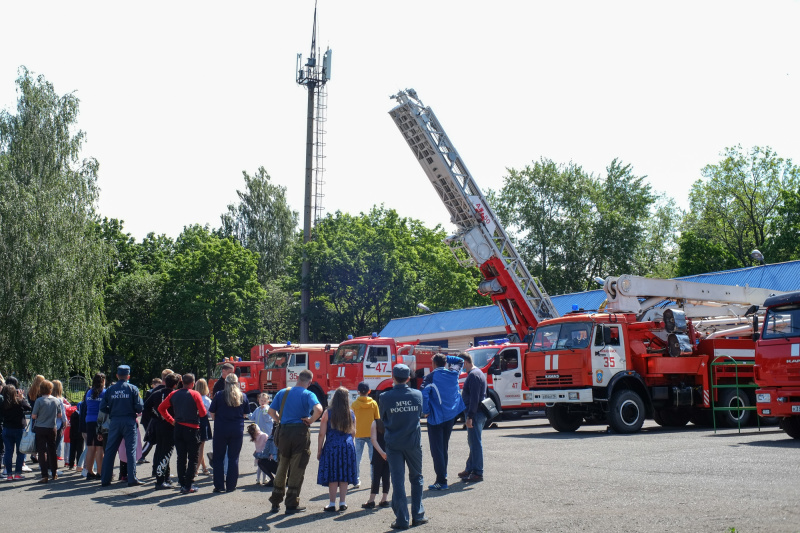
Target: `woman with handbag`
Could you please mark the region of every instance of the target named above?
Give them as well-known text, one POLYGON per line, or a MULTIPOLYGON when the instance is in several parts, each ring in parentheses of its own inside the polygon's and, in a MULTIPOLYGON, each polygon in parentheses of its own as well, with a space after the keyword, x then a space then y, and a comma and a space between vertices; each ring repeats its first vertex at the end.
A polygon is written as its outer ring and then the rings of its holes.
POLYGON ((42 477, 39 483, 47 483, 52 476, 53 481, 58 479, 57 468, 56 443, 57 431, 57 418, 62 417, 62 423, 66 426, 66 419, 61 401, 51 395, 53 388, 53 383, 45 379, 40 386, 40 394, 33 409, 31 417, 34 426, 33 430, 36 435, 36 444, 42 477))
POLYGON ((23 480, 22 471, 25 460, 25 454, 20 451, 20 445, 26 424, 24 412, 30 410, 30 405, 20 390, 13 385, 6 385, 3 389, 0 398, 0 416, 3 420, 2 438, 5 446, 4 463, 6 470, 3 474, 7 480, 23 480), (15 470, 13 477, 11 472, 12 458, 15 446, 17 451, 15 470))

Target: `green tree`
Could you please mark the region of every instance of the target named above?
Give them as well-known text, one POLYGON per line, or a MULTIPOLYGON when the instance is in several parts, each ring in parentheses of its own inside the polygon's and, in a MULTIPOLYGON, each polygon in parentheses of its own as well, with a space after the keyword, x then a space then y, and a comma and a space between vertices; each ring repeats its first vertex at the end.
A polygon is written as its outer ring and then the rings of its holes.
POLYGON ((259 338, 258 306, 266 294, 258 282, 257 273, 258 262, 256 255, 230 238, 224 238, 211 234, 208 228, 195 225, 186 228, 177 240, 174 259, 164 275, 164 286, 158 313, 160 326, 171 347, 177 367, 210 373, 218 357, 229 355, 246 355, 259 338))
POLYGON ((634 175, 631 166, 614 159, 607 168, 605 176, 597 178, 587 174, 576 164, 559 165, 548 159, 542 159, 522 170, 509 169, 502 188, 498 193, 490 191, 489 199, 502 223, 513 237, 519 253, 534 276, 538 277, 549 294, 560 294, 596 288, 592 277, 625 274, 650 274, 655 268, 660 272, 671 272, 675 244, 672 236, 675 225, 669 211, 675 206, 653 192, 643 177, 634 175))
POLYGON ((481 298, 476 293, 478 282, 476 269, 467 270, 460 267, 442 241, 445 236, 441 228, 427 229, 418 221, 402 218, 393 210, 374 207, 369 213, 356 216, 339 212, 327 216, 315 226, 313 240, 306 245, 311 269, 310 277, 312 299, 310 314, 311 335, 321 342, 338 342, 348 334, 362 335, 381 330, 390 319, 415 314, 417 303, 425 301, 433 310, 445 310, 463 306, 489 303, 488 299, 481 298))
POLYGON ((777 209, 777 214, 775 224, 775 230, 765 251, 771 262, 780 262, 800 259, 800 189, 782 191, 780 204, 777 209))
POLYGON ((219 230, 223 236, 233 236, 246 248, 258 254, 258 275, 262 285, 266 286, 268 280, 276 278, 285 273, 285 265, 294 245, 294 232, 297 225, 298 214, 291 210, 286 200, 286 188, 270 182, 270 177, 264 167, 260 167, 254 176, 250 176, 247 172, 243 172, 245 183, 245 191, 236 191, 240 201, 237 205, 229 204, 227 213, 221 215, 222 226, 219 230))
MULTIPOLYGON (((726 255, 735 258, 735 267, 751 266, 750 252, 754 249, 765 251, 780 225, 779 214, 785 197, 782 192, 796 190, 800 184, 800 169, 789 160, 781 158, 769 147, 754 147, 745 153, 740 145, 726 150, 721 154, 723 158, 718 164, 708 165, 702 170, 703 179, 694 182, 690 195, 690 211, 683 220, 682 231, 691 232, 698 238, 722 246, 726 255)), ((683 260, 686 265, 691 264, 702 272, 710 271, 720 258, 708 256, 709 264, 703 265, 699 256, 683 260)), ((680 256, 693 253, 695 248, 679 251, 680 256)))
POLYGON ((550 295, 581 290, 586 285, 588 257, 587 251, 591 246, 592 218, 592 204, 591 193, 593 182, 580 166, 574 164, 560 165, 551 160, 543 158, 532 166, 526 166, 523 170, 509 169, 500 192, 489 191, 489 200, 509 235, 513 236, 518 252, 525 262, 531 274, 539 278, 545 289, 550 295))
POLYGON ((103 284, 110 265, 109 251, 98 235, 95 211, 98 162, 93 159, 79 159, 84 133, 76 128, 80 100, 73 94, 59 95, 43 76, 36 77, 23 67, 16 82, 19 95, 16 114, 0 111, 0 297, 0 365, 13 368, 21 374, 38 373, 63 375, 73 371, 87 372, 100 366, 107 333, 103 303, 103 284))

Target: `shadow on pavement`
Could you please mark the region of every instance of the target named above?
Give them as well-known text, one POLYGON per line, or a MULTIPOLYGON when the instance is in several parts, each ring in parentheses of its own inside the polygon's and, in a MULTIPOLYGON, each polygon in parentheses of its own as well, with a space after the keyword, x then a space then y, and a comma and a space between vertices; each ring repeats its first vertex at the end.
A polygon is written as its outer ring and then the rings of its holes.
POLYGON ((235 522, 210 528, 210 531, 221 532, 241 532, 264 531, 270 530, 272 528, 268 525, 263 513, 255 517, 246 519, 235 522))
POLYGON ((747 443, 743 443, 743 445, 759 447, 772 448, 779 448, 796 449, 800 448, 800 441, 788 437, 780 440, 763 441, 751 442, 747 443))

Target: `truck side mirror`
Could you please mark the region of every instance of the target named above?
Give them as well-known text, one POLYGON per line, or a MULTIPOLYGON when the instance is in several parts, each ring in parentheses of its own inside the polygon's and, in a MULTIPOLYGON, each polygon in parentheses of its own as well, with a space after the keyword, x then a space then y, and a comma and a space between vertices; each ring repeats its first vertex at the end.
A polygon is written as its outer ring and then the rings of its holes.
POLYGON ((760 339, 759 322, 758 317, 757 315, 753 315, 753 341, 757 341, 760 339))

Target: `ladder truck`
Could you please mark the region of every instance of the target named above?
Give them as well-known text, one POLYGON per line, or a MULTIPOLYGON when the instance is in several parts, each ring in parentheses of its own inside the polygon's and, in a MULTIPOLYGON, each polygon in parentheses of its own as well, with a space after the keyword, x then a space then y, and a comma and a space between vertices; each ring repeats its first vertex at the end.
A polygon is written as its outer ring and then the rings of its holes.
MULTIPOLYGON (((459 263, 466 267, 477 265, 484 279, 479 286, 479 292, 490 296, 493 302, 499 307, 506 323, 506 333, 522 339, 542 320, 556 318, 559 314, 538 279, 531 275, 492 209, 432 110, 424 106, 414 89, 406 89, 391 97, 399 103, 389 113, 450 214, 452 222, 458 230, 445 240, 459 263)), ((534 401, 524 377, 523 360, 520 354, 518 369, 503 367, 499 351, 494 364, 486 366, 487 382, 507 383, 514 388, 501 395, 491 387, 488 395, 499 410, 513 411, 532 408, 534 401)))
MULTIPOLYGON (((794 292, 771 298, 765 302, 766 312, 762 330, 757 341, 755 361, 755 379, 759 387, 756 391, 756 405, 759 416, 779 418, 781 427, 791 438, 800 439, 800 292, 794 292)), ((758 325, 755 321, 754 328, 758 330, 758 325)))
POLYGON ((561 432, 574 432, 585 422, 606 422, 617 434, 638 432, 646 418, 652 418, 661 426, 680 427, 691 421, 705 425, 719 418, 723 424, 734 427, 744 425, 753 413, 755 401, 754 361, 756 344, 750 319, 769 298, 780 293, 766 289, 647 278, 625 275, 604 279, 606 299, 603 309, 596 312, 579 311, 539 323, 526 358, 527 382, 532 385, 534 401, 545 403, 547 417, 552 427, 561 432))
POLYGON ((479 292, 490 295, 493 302, 501 308, 513 324, 506 324, 507 334, 516 333, 521 340, 527 334, 529 326, 535 328, 540 320, 558 317, 556 309, 539 281, 531 275, 479 188, 430 107, 425 107, 413 89, 409 89, 392 96, 399 103, 389 113, 434 187, 451 216, 451 221, 458 231, 446 241, 462 266, 478 266, 485 280, 480 284, 479 292), (466 251, 467 258, 460 251, 466 251))

